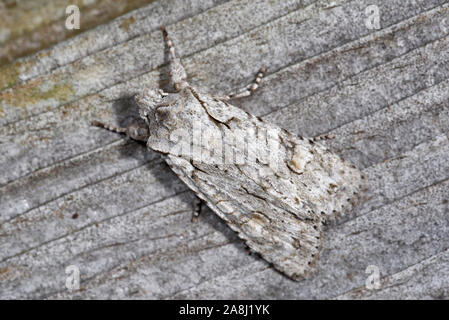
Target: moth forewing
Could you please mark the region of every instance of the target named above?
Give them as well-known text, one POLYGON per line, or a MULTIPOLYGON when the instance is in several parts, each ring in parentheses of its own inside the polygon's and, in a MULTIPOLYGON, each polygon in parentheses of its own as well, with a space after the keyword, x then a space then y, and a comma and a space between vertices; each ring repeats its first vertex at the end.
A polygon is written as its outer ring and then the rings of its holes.
MULTIPOLYGON (((354 192, 361 187, 361 176, 360 172, 320 145, 310 140, 296 136, 274 125, 263 121, 227 103, 225 115, 218 111, 219 104, 214 102, 214 97, 206 94, 194 96, 199 99, 197 103, 187 106, 185 111, 197 115, 190 121, 200 121, 204 126, 203 136, 220 136, 226 132, 236 135, 258 132, 265 139, 228 139, 223 141, 223 147, 243 155, 245 161, 241 163, 222 162, 221 153, 207 148, 214 148, 207 144, 202 144, 200 150, 201 154, 219 154, 216 158, 207 158, 203 161, 195 161, 187 156, 169 152, 167 162, 173 170, 196 194, 242 238, 251 249, 257 252, 266 260, 293 279, 300 280, 310 273, 318 258, 321 248, 321 227, 324 219, 336 215, 334 210, 343 208, 348 197, 354 198, 354 192), (266 150, 269 145, 267 132, 271 132, 270 139, 277 139, 278 145, 275 150, 267 149, 271 156, 267 158, 266 150), (340 186, 337 191, 332 188, 333 184, 340 186), (252 150, 254 155, 248 156, 248 150, 252 150), (269 161, 280 162, 274 164, 269 161)), ((192 127, 187 117, 181 116, 183 121, 179 126, 192 127)))

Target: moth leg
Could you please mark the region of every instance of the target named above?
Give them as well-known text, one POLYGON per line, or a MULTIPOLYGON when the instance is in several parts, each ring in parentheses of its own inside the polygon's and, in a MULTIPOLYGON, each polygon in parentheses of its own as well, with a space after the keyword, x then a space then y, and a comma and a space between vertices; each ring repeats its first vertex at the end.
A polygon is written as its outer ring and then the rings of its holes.
POLYGON ((193 223, 197 223, 198 222, 198 218, 201 212, 202 204, 202 200, 197 197, 196 196, 193 202, 193 210, 192 221, 193 223))
POLYGON ((166 43, 169 49, 169 64, 170 72, 169 70, 170 79, 173 84, 175 91, 178 92, 183 88, 188 86, 188 82, 186 80, 187 76, 184 68, 179 58, 176 57, 175 50, 173 43, 170 38, 164 25, 161 29, 166 43))
POLYGON ((245 252, 247 255, 251 255, 252 253, 252 251, 250 247, 245 243, 245 252))
POLYGON ((324 135, 320 135, 312 138, 313 141, 327 140, 334 139, 335 137, 334 135, 330 134, 322 134, 324 135))
POLYGON ((266 70, 266 67, 261 67, 254 81, 250 86, 243 89, 239 92, 235 94, 232 94, 228 96, 224 97, 224 100, 227 100, 239 98, 250 96, 252 94, 258 89, 260 81, 261 81, 266 70))
POLYGON ((92 125, 109 130, 115 132, 125 134, 130 138, 134 140, 141 141, 147 141, 149 137, 149 133, 148 128, 137 122, 125 128, 123 127, 118 127, 94 120, 92 123, 92 125))

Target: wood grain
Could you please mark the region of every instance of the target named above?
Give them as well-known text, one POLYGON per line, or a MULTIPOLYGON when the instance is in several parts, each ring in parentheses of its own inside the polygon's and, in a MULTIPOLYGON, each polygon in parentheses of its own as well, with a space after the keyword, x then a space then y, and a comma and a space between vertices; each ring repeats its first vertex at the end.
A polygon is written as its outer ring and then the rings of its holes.
POLYGON ((22 58, 0 68, 0 296, 7 299, 119 298, 142 299, 206 298, 323 299, 427 298, 447 299, 449 227, 448 203, 449 153, 449 2, 444 0, 390 1, 361 0, 189 1, 170 0, 153 3, 28 57, 22 58), (236 101, 236 105, 297 134, 311 136, 330 132, 336 137, 324 144, 365 171, 370 187, 370 199, 350 218, 328 227, 317 275, 298 284, 277 272, 256 255, 248 255, 243 244, 225 224, 209 210, 204 210, 197 223, 191 223, 192 194, 169 169, 159 156, 146 150, 145 146, 90 125, 94 118, 117 124, 128 124, 138 113, 132 97, 146 86, 167 87, 167 67, 160 25, 166 25, 187 70, 190 83, 216 93, 229 93, 251 82, 261 65, 267 65, 267 75, 255 95, 236 101), (380 8, 381 30, 371 30, 365 26, 365 7, 374 3, 380 8), (78 265, 81 275, 81 291, 67 291, 65 268, 70 265, 78 265), (366 267, 376 265, 382 274, 381 289, 373 291, 365 288, 366 267), (126 31, 119 26, 131 16, 135 20, 126 31))

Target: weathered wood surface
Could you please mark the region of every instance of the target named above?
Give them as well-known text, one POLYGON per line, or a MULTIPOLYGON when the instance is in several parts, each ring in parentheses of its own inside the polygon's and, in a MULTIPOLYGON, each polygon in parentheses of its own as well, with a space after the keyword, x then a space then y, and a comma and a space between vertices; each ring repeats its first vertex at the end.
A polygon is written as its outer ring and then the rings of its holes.
MULTIPOLYGON (((154 0, 37 0, 2 0, 0 3, 0 65, 10 62, 19 57, 31 54, 56 43, 92 28, 139 7, 154 1, 154 0), (80 17, 80 29, 76 29, 70 30, 65 27, 66 13, 66 8, 70 5, 76 5, 82 13, 80 17)), ((123 27, 127 29, 127 22, 124 21, 123 27)))
POLYGON ((302 299, 449 298, 449 217, 448 212, 449 180, 449 0, 393 1, 365 0, 187 1, 173 0, 154 3, 32 56, 18 60, 0 69, 0 165, 0 298, 149 298, 162 299, 185 298, 277 298, 302 299), (132 96, 147 85, 167 87, 167 73, 162 36, 158 28, 162 23, 167 26, 193 84, 217 93, 228 93, 250 82, 262 64, 269 68, 258 93, 235 103, 240 107, 296 133, 311 136, 329 132, 336 138, 325 143, 334 151, 351 161, 365 172, 370 184, 370 198, 351 218, 328 228, 317 273, 307 281, 295 282, 278 273, 256 255, 248 255, 243 244, 230 229, 209 210, 204 210, 197 224, 191 222, 192 194, 169 169, 158 155, 147 151, 144 146, 90 125, 91 120, 100 119, 118 124, 128 123, 137 112, 132 96), (365 7, 374 3, 380 8, 381 30, 369 30, 365 24, 365 7), (81 291, 67 291, 65 268, 70 265, 78 266, 81 273, 81 291), (370 290, 365 287, 368 265, 378 266, 382 277, 380 290, 370 290), (120 27, 124 21, 131 21, 126 29, 120 27))

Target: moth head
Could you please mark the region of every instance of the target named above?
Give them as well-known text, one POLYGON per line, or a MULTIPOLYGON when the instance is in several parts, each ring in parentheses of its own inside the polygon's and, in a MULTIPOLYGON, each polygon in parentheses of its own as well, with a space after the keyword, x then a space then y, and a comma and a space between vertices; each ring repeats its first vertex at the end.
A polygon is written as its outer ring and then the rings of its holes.
POLYGON ((146 89, 140 94, 135 97, 136 101, 139 106, 139 111, 140 115, 148 124, 150 128, 155 129, 163 127, 170 129, 175 129, 177 123, 184 120, 185 102, 188 97, 188 92, 184 91, 183 90, 177 93, 167 93, 160 89, 150 89, 146 89))
POLYGON ((137 95, 135 99, 139 107, 140 116, 145 119, 151 112, 154 112, 155 108, 163 102, 163 98, 169 94, 162 91, 164 90, 158 89, 157 90, 148 88, 141 93, 137 95))
POLYGON ((189 90, 185 89, 175 93, 166 93, 161 90, 145 89, 140 95, 136 96, 136 102, 138 103, 140 115, 147 123, 149 130, 149 137, 147 141, 147 146, 156 151, 167 153, 171 153, 176 146, 179 146, 180 140, 187 140, 191 135, 191 129, 196 118, 195 115, 196 105, 191 102, 197 101, 192 98, 189 90))
POLYGON ((166 99, 169 95, 169 94, 160 89, 146 89, 140 94, 135 97, 136 101, 139 106, 139 111, 140 115, 147 123, 149 127, 158 127, 163 118, 167 118, 167 112, 164 112, 164 108, 170 107, 170 99, 166 99))

